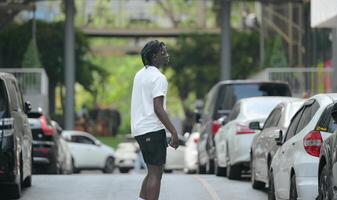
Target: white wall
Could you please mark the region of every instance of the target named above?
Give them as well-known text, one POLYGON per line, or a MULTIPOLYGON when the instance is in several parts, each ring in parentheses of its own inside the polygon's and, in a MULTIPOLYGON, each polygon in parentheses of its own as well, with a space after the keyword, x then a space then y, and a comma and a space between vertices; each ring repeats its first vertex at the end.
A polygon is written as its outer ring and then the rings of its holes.
POLYGON ((337 0, 311 0, 311 27, 317 27, 315 28, 324 27, 330 28, 337 27, 337 0))

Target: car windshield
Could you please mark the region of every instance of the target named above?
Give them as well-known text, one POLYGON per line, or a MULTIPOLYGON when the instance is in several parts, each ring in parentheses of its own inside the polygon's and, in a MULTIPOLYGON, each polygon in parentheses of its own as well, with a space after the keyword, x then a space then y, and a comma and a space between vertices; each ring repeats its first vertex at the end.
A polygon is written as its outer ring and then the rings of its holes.
POLYGON ((220 102, 222 102, 222 105, 220 105, 220 110, 231 110, 236 102, 244 98, 263 96, 291 96, 291 93, 289 88, 287 84, 281 83, 250 83, 248 84, 234 84, 223 89, 220 102))
POLYGON ((268 99, 250 100, 246 101, 243 105, 243 111, 246 117, 253 118, 267 118, 270 113, 282 100, 282 98, 278 99, 268 99))

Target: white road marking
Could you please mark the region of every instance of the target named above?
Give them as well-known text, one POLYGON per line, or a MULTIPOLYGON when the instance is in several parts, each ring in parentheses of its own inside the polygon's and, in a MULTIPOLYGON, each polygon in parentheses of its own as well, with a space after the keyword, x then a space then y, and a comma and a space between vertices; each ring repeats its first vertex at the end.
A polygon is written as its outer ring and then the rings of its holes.
POLYGON ((212 200, 220 200, 220 199, 216 192, 211 186, 211 185, 206 182, 208 181, 203 180, 203 179, 196 175, 192 176, 202 184, 202 185, 207 191, 212 198, 212 200))

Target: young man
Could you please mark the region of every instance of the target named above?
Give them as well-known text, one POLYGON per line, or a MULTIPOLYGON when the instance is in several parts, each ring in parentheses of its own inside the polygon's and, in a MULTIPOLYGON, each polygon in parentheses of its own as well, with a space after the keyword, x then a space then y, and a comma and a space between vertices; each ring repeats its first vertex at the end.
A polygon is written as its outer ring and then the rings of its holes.
POLYGON ((179 144, 176 130, 169 119, 165 110, 166 108, 166 96, 168 85, 166 78, 158 69, 162 66, 168 64, 169 56, 164 43, 155 40, 147 43, 141 51, 141 55, 144 66, 135 76, 133 84, 131 107, 131 131, 139 145, 148 169, 148 173, 143 181, 139 196, 139 200, 157 200, 159 196, 161 179, 163 171, 163 166, 166 161, 166 152, 167 144, 165 128, 171 133, 171 140, 169 145, 176 149, 179 144))

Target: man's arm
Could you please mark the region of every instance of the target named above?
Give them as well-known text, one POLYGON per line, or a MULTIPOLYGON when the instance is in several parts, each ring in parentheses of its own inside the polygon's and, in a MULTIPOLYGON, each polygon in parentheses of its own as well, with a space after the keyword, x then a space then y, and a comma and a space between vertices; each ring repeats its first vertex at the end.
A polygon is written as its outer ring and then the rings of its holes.
POLYGON ((166 112, 163 107, 164 96, 158 96, 160 97, 156 97, 153 99, 154 107, 154 111, 159 119, 172 135, 172 139, 170 145, 171 146, 176 149, 179 146, 177 132, 175 128, 169 119, 169 118, 166 112))

